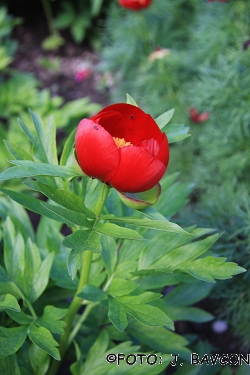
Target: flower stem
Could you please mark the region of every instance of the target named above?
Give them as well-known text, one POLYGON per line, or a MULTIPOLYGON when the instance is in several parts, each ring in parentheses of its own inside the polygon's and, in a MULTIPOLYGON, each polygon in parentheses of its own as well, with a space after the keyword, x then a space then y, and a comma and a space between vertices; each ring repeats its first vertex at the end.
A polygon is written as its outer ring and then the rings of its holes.
MULTIPOLYGON (((85 285, 88 283, 92 261, 92 256, 93 252, 89 250, 85 250, 83 257, 83 263, 81 271, 78 285, 77 290, 73 299, 71 303, 68 311, 65 318, 66 326, 64 333, 61 337, 59 347, 60 354, 62 359, 64 356, 70 342, 69 340, 71 332, 72 324, 75 316, 82 304, 82 299, 77 296, 85 285)), ((102 183, 101 186, 101 190, 94 210, 96 217, 95 225, 98 221, 101 213, 109 192, 109 188, 106 184, 102 183)), ((61 363, 54 360, 47 375, 55 375, 61 363)))

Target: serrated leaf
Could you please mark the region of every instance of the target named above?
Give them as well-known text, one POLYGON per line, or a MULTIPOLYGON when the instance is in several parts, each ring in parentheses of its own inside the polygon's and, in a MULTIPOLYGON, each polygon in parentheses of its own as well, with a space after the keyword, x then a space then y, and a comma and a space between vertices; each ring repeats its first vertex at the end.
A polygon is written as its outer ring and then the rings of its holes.
POLYGON ((16 298, 10 294, 7 294, 0 297, 0 311, 6 310, 10 310, 18 312, 20 311, 20 307, 16 298))
POLYGON ((169 123, 169 122, 173 116, 174 112, 174 109, 170 109, 172 110, 169 110, 159 116, 155 119, 155 121, 161 130, 162 129, 169 123))
POLYGON ((89 217, 95 218, 95 217, 94 213, 85 206, 83 200, 76 194, 70 191, 55 188, 49 185, 40 182, 34 181, 29 181, 24 183, 32 189, 35 190, 39 191, 50 199, 66 208, 80 213, 84 213, 89 217))
POLYGON ((108 316, 111 322, 120 332, 124 331, 128 324, 126 312, 122 304, 117 301, 117 299, 116 299, 111 296, 108 297, 109 307, 108 312, 108 316))
POLYGON ((75 278, 78 268, 80 268, 82 264, 82 255, 84 251, 88 250, 96 252, 101 252, 102 249, 99 237, 94 231, 90 230, 77 230, 72 234, 66 237, 63 241, 63 245, 67 247, 72 248, 72 250, 69 255, 67 262, 68 271, 70 276, 71 276, 72 280, 75 278))
POLYGON ((96 226, 95 225, 95 230, 100 233, 105 234, 111 237, 127 239, 136 240, 144 240, 144 238, 137 232, 128 228, 121 227, 117 225, 109 223, 105 223, 103 224, 98 222, 96 226))
POLYGON ((154 229, 166 232, 170 232, 177 233, 184 235, 190 235, 190 233, 186 232, 186 231, 176 224, 168 221, 169 220, 154 220, 141 218, 131 217, 126 217, 120 218, 116 217, 113 215, 104 215, 100 218, 106 220, 111 220, 135 226, 147 228, 154 229))
POLYGON ((27 329, 26 325, 21 327, 9 328, 0 327, 0 358, 3 358, 10 355, 14 354, 23 344, 26 338, 27 334, 27 329))
POLYGON ((36 324, 45 328, 52 332, 61 335, 65 334, 64 333, 64 329, 62 329, 66 326, 65 322, 61 320, 66 314, 68 310, 66 309, 62 309, 47 305, 44 310, 44 311, 43 315, 39 318, 36 319, 36 324))
POLYGON ((210 256, 204 257, 206 258, 197 259, 193 261, 187 261, 183 263, 179 266, 174 267, 174 269, 178 269, 188 273, 194 277, 198 279, 213 283, 215 282, 215 279, 227 279, 232 277, 232 276, 246 271, 245 269, 232 262, 226 262, 226 258, 217 258, 210 256))
POLYGON ((109 293, 116 296, 123 296, 128 294, 135 290, 138 286, 137 284, 132 281, 121 278, 113 278, 109 288, 109 293))
POLYGON ((100 252, 101 250, 101 244, 99 238, 97 234, 91 230, 77 230, 72 234, 67 236, 63 241, 63 245, 67 247, 72 248, 77 251, 81 253, 86 250, 90 250, 96 252, 100 252))
POLYGON ((167 126, 166 131, 165 129, 167 136, 169 144, 170 143, 178 142, 190 136, 192 134, 188 134, 189 128, 182 124, 171 124, 167 126))
POLYGON ((135 100, 127 93, 126 96, 126 103, 129 104, 133 105, 138 107, 138 106, 135 100))
POLYGON ((28 335, 31 341, 40 348, 50 355, 56 360, 60 360, 60 355, 59 351, 56 347, 59 345, 54 339, 50 331, 43 327, 37 327, 34 323, 31 327, 28 335))
POLYGON ((104 300, 107 299, 107 294, 104 292, 99 288, 93 285, 88 284, 84 286, 81 291, 78 295, 78 297, 94 302, 99 302, 104 300))
POLYGON ((157 307, 145 304, 138 304, 136 305, 127 303, 123 305, 127 313, 131 315, 137 320, 142 323, 149 326, 165 326, 173 330, 174 328, 174 324, 172 320, 161 310, 157 307))

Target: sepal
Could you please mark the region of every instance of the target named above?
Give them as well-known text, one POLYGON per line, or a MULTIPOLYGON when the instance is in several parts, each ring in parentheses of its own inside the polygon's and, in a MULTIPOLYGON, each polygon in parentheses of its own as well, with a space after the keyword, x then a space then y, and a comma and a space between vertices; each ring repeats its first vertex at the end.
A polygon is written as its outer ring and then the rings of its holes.
POLYGON ((158 182, 153 188, 143 192, 139 193, 126 193, 118 192, 120 198, 125 205, 129 207, 137 210, 141 210, 150 207, 155 204, 158 200, 161 192, 161 186, 158 182))

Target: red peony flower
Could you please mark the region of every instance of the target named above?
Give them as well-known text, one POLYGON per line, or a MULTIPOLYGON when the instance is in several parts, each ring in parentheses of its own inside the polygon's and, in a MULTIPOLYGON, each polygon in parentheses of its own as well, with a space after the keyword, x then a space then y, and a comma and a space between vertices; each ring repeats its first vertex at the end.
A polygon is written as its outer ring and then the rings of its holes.
POLYGON ((122 7, 134 10, 134 11, 138 11, 144 8, 145 8, 149 7, 152 1, 153 0, 118 0, 119 3, 122 7))
POLYGON ((207 112, 205 112, 201 114, 198 112, 196 108, 192 107, 193 108, 190 108, 189 114, 191 121, 195 122, 196 123, 201 123, 206 121, 209 117, 209 113, 207 112))
POLYGON ((121 192, 136 193, 145 191, 150 189, 156 185, 165 173, 169 158, 169 150, 168 141, 165 133, 162 133, 153 118, 134 105, 122 103, 118 103, 105 108, 96 115, 88 119, 81 120, 78 126, 76 134, 75 143, 76 153, 79 165, 85 174, 109 184, 121 192))

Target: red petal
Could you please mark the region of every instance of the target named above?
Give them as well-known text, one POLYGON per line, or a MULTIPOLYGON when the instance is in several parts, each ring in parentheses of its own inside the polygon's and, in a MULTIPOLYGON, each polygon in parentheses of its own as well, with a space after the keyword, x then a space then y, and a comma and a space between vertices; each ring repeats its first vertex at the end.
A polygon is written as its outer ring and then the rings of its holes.
POLYGON ((119 151, 112 137, 102 126, 91 120, 87 119, 83 119, 79 124, 76 134, 75 142, 76 152, 79 164, 84 173, 91 177, 93 177, 105 182, 111 179, 118 169, 119 163, 119 151))
POLYGON ((139 108, 133 105, 128 104, 124 103, 118 103, 106 107, 95 116, 95 118, 99 118, 99 123, 114 137, 124 138, 127 142, 131 142, 134 146, 146 139, 150 139, 152 138, 158 141, 159 145, 162 141, 162 134, 158 126, 152 117, 144 112, 139 108), (111 113, 115 113, 119 112, 121 115, 120 121, 117 121, 117 115, 112 118, 111 113), (111 112, 108 119, 106 112, 111 112))
POLYGON ((166 166, 159 160, 153 157, 145 151, 135 146, 127 146, 120 149, 120 162, 119 167, 116 174, 108 181, 114 188, 121 192, 132 192, 130 193, 142 192, 150 189, 156 185, 159 181, 165 172, 166 166))
POLYGON ((160 145, 160 148, 158 153, 156 157, 159 160, 163 162, 166 167, 167 167, 169 160, 169 149, 168 140, 166 135, 164 132, 162 142, 160 145))

